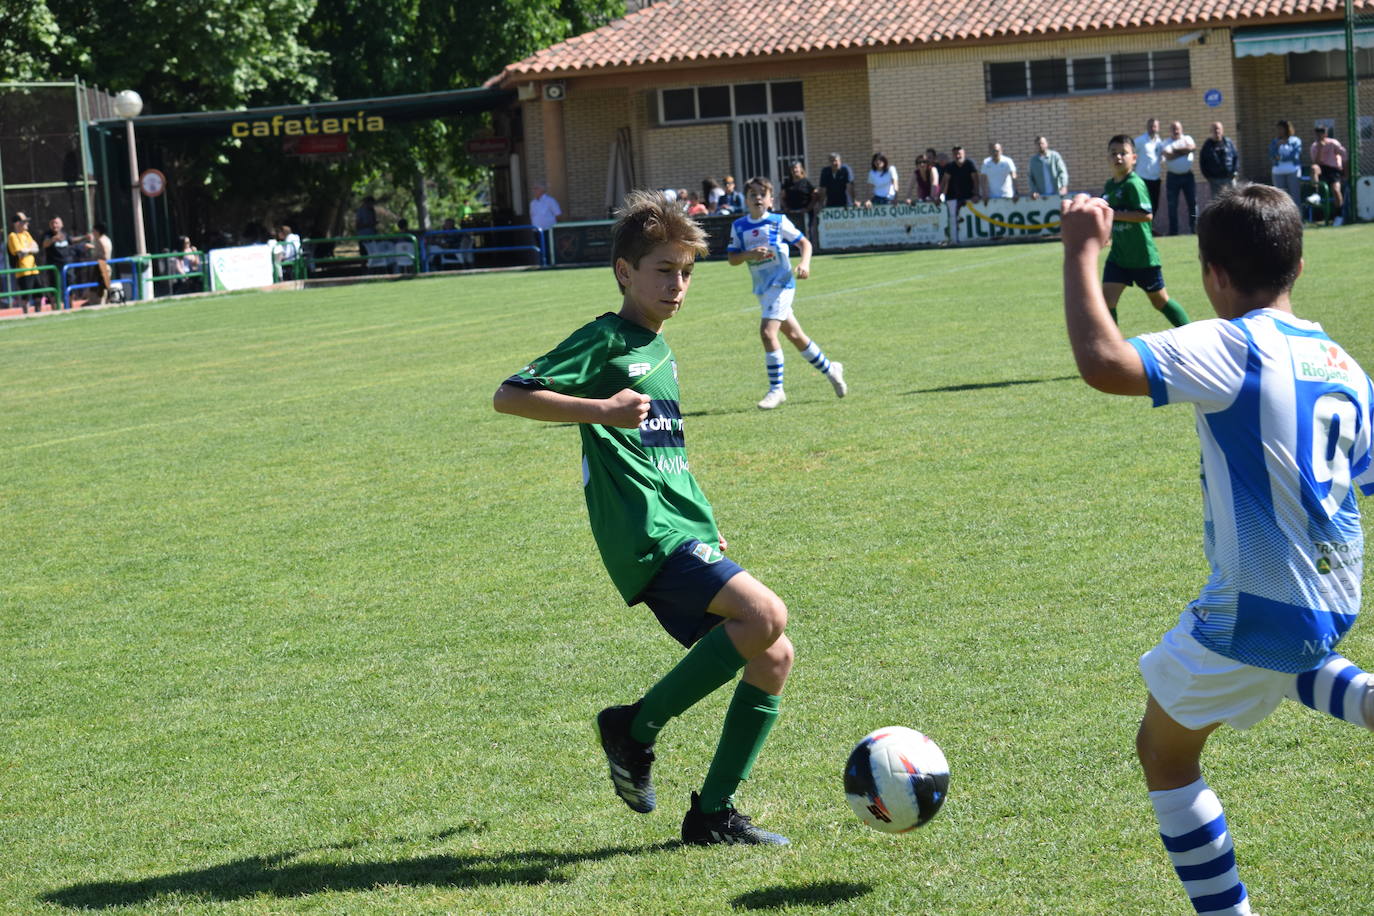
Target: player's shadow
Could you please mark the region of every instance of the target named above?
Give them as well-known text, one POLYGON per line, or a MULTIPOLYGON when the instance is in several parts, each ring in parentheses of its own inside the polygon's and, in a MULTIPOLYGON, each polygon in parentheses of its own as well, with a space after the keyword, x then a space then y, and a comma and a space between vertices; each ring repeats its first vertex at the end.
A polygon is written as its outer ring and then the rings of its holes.
POLYGON ((915 390, 903 393, 909 395, 936 393, 943 393, 1008 387, 1024 385, 1070 381, 1076 381, 1079 376, 1063 376, 1058 377, 1039 379, 1018 379, 980 383, 970 383, 915 390))
POLYGON ((290 898, 334 891, 366 891, 380 886, 481 887, 569 882, 566 868, 622 855, 637 855, 679 847, 678 841, 647 845, 608 847, 584 851, 554 852, 538 850, 518 851, 497 855, 465 855, 439 854, 387 861, 338 863, 295 860, 312 852, 350 849, 360 844, 342 844, 247 857, 219 865, 138 880, 81 883, 42 894, 38 900, 74 909, 101 909, 130 906, 172 895, 208 901, 233 901, 261 895, 290 898))
POLYGON ((780 885, 761 889, 742 894, 731 900, 732 907, 739 909, 760 910, 779 909, 790 906, 830 906, 845 902, 869 893, 872 889, 870 885, 850 882, 827 881, 793 886, 780 885))

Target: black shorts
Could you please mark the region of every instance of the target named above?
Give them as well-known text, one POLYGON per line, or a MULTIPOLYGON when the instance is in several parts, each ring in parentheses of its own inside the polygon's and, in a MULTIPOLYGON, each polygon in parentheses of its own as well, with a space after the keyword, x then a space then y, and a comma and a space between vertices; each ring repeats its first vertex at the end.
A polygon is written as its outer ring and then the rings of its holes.
POLYGON ((718 551, 697 540, 691 540, 681 546, 669 556, 655 576, 632 604, 642 602, 648 605, 666 631, 684 646, 689 647, 725 619, 706 610, 727 582, 744 569, 718 551))
POLYGON ((1137 268, 1127 268, 1108 260, 1105 265, 1102 280, 1103 284, 1114 283, 1129 286, 1136 285, 1146 292, 1155 292, 1165 287, 1161 266, 1137 268))

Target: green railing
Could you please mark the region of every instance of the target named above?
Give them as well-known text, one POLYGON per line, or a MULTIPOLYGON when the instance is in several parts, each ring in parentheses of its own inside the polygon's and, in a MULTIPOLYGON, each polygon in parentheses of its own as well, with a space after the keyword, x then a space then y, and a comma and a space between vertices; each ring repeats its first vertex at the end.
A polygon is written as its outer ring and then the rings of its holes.
POLYGON ((151 284, 154 291, 158 282, 178 281, 199 278, 203 281, 202 288, 208 290, 208 272, 206 268, 205 254, 197 249, 192 251, 172 252, 135 256, 136 260, 140 261, 139 268, 145 260, 150 265, 154 262, 161 260, 168 261, 190 255, 196 255, 201 266, 198 270, 184 273, 168 273, 160 274, 155 270, 151 271, 151 284))
MULTIPOLYGON (((60 275, 57 267, 52 265, 37 265, 29 268, 12 268, 0 269, 0 278, 8 276, 29 275, 36 271, 41 275, 50 275, 53 279, 49 286, 26 289, 14 289, 6 292, 0 284, 0 301, 17 297, 41 299, 44 294, 48 294, 55 311, 61 306, 62 296, 59 288, 60 275)), ((35 304, 35 310, 41 308, 41 304, 35 304)), ((11 307, 9 303, 5 303, 3 307, 11 307)))
POLYGON ((408 259, 411 272, 421 272, 420 243, 416 236, 403 233, 396 234, 313 238, 302 240, 300 253, 295 259, 285 262, 294 265, 295 279, 305 279, 316 266, 329 264, 367 262, 378 260, 387 261, 396 258, 408 259), (321 257, 306 254, 320 244, 337 244, 358 242, 360 252, 355 255, 336 255, 321 257), (364 246, 375 242, 388 242, 389 251, 364 251, 364 246), (403 243, 398 251, 397 242, 403 243))

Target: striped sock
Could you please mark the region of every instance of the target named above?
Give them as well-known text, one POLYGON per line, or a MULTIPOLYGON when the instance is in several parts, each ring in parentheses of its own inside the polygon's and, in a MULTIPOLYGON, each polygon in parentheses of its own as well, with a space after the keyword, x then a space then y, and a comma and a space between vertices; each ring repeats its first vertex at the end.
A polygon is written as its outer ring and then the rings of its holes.
POLYGON ((1287 694, 1291 698, 1313 709, 1374 730, 1374 675, 1361 669, 1339 654, 1333 652, 1320 667, 1297 675, 1287 694))
POLYGON ((822 373, 828 373, 830 366, 830 361, 824 354, 816 342, 812 340, 807 347, 800 354, 822 373))
POLYGON ((765 351, 765 360, 769 381, 769 391, 783 388, 784 364, 784 357, 783 350, 765 351))
POLYGON ((1234 916, 1248 916, 1251 912, 1245 887, 1238 878, 1232 842, 1225 816, 1219 801, 1202 778, 1189 785, 1176 789, 1149 793, 1160 826, 1161 838, 1175 869, 1197 913, 1234 916))

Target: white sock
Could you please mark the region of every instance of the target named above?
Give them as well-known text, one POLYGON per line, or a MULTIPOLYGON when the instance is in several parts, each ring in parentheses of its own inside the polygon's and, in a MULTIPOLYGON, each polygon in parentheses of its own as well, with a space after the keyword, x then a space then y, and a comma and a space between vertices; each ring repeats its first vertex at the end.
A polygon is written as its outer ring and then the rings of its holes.
POLYGON ((1160 827, 1161 837, 1176 872, 1197 913, 1233 916, 1249 916, 1251 912, 1245 887, 1239 879, 1235 863, 1232 840, 1220 802, 1202 778, 1189 785, 1177 789, 1149 792, 1160 827))

